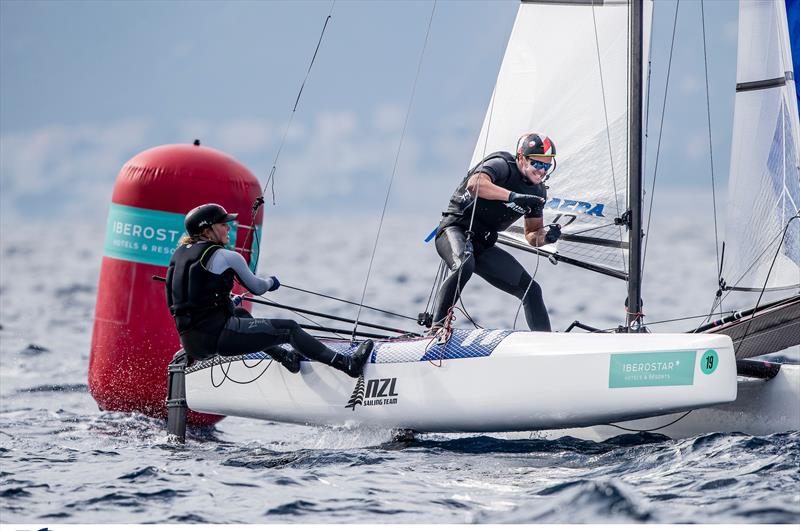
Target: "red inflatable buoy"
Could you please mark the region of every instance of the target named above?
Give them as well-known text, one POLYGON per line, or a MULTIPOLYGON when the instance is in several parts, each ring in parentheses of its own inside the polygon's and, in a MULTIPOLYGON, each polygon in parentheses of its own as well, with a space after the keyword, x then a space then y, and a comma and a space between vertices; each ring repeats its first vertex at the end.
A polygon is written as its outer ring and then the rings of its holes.
MULTIPOLYGON (((137 411, 159 418, 166 418, 167 366, 180 344, 173 320, 167 307, 164 283, 152 280, 153 275, 164 277, 171 255, 184 232, 183 221, 185 214, 195 206, 211 202, 221 204, 227 211, 239 213, 238 223, 231 231, 231 243, 255 269, 258 256, 253 253, 255 235, 248 233, 252 225, 254 233, 260 231, 262 213, 252 220, 252 204, 260 194, 259 181, 246 167, 222 152, 201 146, 196 141, 195 145, 166 145, 147 150, 135 156, 123 166, 116 180, 108 218, 95 315, 88 378, 89 390, 102 410, 137 411), (235 243, 246 239, 248 249, 241 249, 235 243)), ((189 412, 188 422, 195 425, 211 425, 223 417, 189 412)))

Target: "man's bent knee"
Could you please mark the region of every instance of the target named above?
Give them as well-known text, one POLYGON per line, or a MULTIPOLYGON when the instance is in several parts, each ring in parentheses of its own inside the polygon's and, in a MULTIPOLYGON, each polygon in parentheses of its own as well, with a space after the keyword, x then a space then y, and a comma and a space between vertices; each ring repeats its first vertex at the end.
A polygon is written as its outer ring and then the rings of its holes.
POLYGON ((452 259, 452 266, 449 268, 451 272, 455 272, 460 269, 466 274, 472 274, 475 270, 475 257, 471 254, 462 254, 457 256, 454 255, 452 259))

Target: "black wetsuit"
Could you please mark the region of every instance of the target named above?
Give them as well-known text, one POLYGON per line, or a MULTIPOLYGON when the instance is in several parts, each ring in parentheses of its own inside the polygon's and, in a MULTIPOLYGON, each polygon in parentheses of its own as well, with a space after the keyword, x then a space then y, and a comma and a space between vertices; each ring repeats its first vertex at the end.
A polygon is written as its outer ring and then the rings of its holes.
POLYGON ((179 247, 172 256, 166 278, 167 300, 177 328, 183 348, 192 359, 199 360, 210 358, 217 354, 229 356, 265 350, 270 354, 270 348, 285 343, 291 344, 297 351, 312 359, 335 365, 342 358, 306 332, 294 320, 253 318, 245 309, 235 307, 229 297, 235 276, 250 292, 259 294, 265 292, 267 285, 260 286, 243 269, 239 276, 232 267, 216 273, 209 265, 215 253, 224 252, 222 247, 209 241, 179 247))
POLYGON ((476 203, 467 188, 468 179, 474 174, 480 172, 487 174, 494 184, 513 192, 539 196, 546 200, 546 187, 542 184, 531 184, 517 168, 514 155, 506 152, 495 152, 474 167, 462 181, 454 193, 440 223, 435 242, 437 251, 451 271, 439 290, 434 316, 434 323, 441 324, 456 301, 456 292, 460 293, 474 271, 493 286, 522 300, 527 323, 531 330, 551 331, 548 313, 543 301, 540 287, 511 254, 495 246, 498 232, 505 230, 521 217, 530 218, 542 218, 543 208, 539 207, 528 210, 508 202, 478 198, 476 203), (466 234, 469 229, 474 205, 475 213, 472 228, 473 236, 468 243, 466 234))

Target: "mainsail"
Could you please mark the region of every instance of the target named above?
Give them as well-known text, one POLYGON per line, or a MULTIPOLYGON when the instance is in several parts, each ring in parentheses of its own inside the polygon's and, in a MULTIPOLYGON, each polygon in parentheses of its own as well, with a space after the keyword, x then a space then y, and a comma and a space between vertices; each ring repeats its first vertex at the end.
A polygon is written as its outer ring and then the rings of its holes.
MULTIPOLYGON (((627 267, 627 234, 623 227, 614 223, 627 209, 628 170, 627 165, 628 127, 627 106, 628 48, 628 4, 626 0, 578 0, 562 1, 522 0, 471 163, 475 165, 487 154, 499 150, 512 151, 518 136, 529 131, 543 132, 555 140, 558 152, 558 169, 547 183, 549 187, 544 222, 562 224, 563 238, 558 244, 558 256, 570 262, 587 264, 625 279, 627 267)), ((501 242, 532 250, 525 240, 521 226, 516 225, 500 235, 501 242)), ((651 2, 645 2, 644 42, 648 43, 652 8, 651 2)))
POLYGON ((797 48, 800 30, 797 26, 800 3, 795 0, 757 0, 740 3, 736 95, 729 181, 729 194, 726 230, 726 247, 722 272, 722 278, 726 289, 759 293, 764 290, 768 297, 786 297, 800 292, 800 219, 795 218, 800 211, 800 125, 798 119, 798 97, 792 58, 792 43, 797 48), (790 30, 786 9, 794 20, 795 28, 790 30))

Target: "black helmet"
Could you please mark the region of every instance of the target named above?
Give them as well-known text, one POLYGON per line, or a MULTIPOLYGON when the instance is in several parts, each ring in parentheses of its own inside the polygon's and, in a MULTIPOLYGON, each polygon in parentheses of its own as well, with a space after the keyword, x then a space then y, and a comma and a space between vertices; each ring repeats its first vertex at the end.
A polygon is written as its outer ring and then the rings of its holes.
POLYGON ((524 157, 538 156, 543 157, 556 157, 556 148, 554 143, 548 136, 537 133, 528 133, 519 138, 517 145, 517 155, 524 157))
POLYGON ((209 203, 194 208, 187 214, 184 221, 185 229, 189 235, 200 235, 205 228, 210 228, 212 224, 227 222, 237 219, 238 214, 234 213, 229 214, 222 206, 213 203, 209 203))

